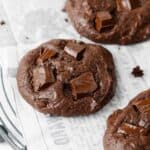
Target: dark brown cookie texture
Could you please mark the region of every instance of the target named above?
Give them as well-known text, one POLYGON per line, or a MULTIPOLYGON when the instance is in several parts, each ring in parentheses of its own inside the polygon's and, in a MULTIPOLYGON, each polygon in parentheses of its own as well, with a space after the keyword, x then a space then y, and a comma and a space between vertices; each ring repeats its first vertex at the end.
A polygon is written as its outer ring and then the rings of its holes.
POLYGON ((66 4, 66 9, 71 20, 77 31, 82 35, 96 42, 108 43, 129 44, 140 42, 146 40, 150 38, 150 0, 68 0, 66 4))
POLYGON ((141 93, 132 100, 125 109, 115 111, 108 119, 107 124, 107 129, 105 133, 104 140, 104 149, 107 150, 150 150, 150 90, 148 90, 141 93))
POLYGON ((86 44, 82 42, 78 42, 73 40, 52 40, 27 53, 22 59, 20 63, 17 75, 17 81, 19 90, 24 99, 35 108, 41 112, 50 114, 55 115, 65 116, 86 115, 97 111, 105 105, 111 99, 114 94, 116 82, 115 73, 115 69, 113 59, 111 53, 104 48, 100 46, 90 44, 86 44))

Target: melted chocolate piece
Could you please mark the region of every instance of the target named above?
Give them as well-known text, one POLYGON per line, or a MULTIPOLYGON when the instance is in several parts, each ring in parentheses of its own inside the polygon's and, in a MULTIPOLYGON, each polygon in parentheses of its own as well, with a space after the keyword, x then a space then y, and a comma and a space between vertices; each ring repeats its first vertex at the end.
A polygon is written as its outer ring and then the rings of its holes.
POLYGON ((53 72, 50 67, 46 66, 42 65, 44 66, 38 66, 33 69, 33 78, 32 82, 33 80, 33 86, 35 92, 36 90, 36 92, 50 83, 51 83, 55 82, 55 78, 53 72))
POLYGON ((141 6, 141 4, 139 0, 116 0, 117 6, 117 11, 129 11, 136 8, 141 6))
POLYGON ((144 128, 135 126, 127 123, 123 123, 118 129, 117 133, 125 134, 126 136, 126 134, 129 135, 134 136, 132 135, 137 135, 143 132, 144 132, 144 128))
POLYGON ((103 12, 99 12, 96 14, 95 25, 96 30, 100 32, 103 30, 101 29, 111 29, 113 27, 114 23, 114 22, 111 15, 108 11, 101 11, 103 12))
POLYGON ((83 51, 85 50, 85 46, 83 44, 77 43, 71 42, 73 43, 69 43, 65 46, 64 51, 68 53, 70 55, 77 59, 80 59, 83 51))
POLYGON ((54 57, 57 53, 56 51, 49 49, 44 49, 44 50, 40 55, 37 61, 38 63, 43 62, 50 58, 54 57))
POLYGON ((72 80, 71 81, 72 92, 75 97, 76 97, 81 94, 91 93, 92 92, 96 90, 97 89, 97 85, 93 77, 93 74, 91 72, 87 72, 80 75, 80 76, 72 80))
POLYGON ((142 100, 138 102, 137 102, 134 104, 140 112, 144 114, 145 113, 149 113, 150 115, 150 99, 146 99, 148 100, 142 100))

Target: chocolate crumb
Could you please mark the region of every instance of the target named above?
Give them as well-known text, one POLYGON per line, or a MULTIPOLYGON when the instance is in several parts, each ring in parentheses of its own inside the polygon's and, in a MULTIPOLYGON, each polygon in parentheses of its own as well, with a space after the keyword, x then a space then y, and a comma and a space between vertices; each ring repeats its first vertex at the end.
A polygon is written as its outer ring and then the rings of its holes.
POLYGON ((1 22, 0 20, 0 25, 5 25, 6 23, 6 22, 2 20, 1 22))
POLYGON ((65 22, 68 22, 68 20, 69 19, 65 18, 65 22))
POLYGON ((144 74, 143 70, 139 67, 141 66, 136 66, 134 69, 133 67, 132 74, 133 75, 136 77, 142 77, 144 74))
POLYGON ((62 10, 62 12, 66 13, 64 12, 66 12, 66 8, 64 7, 62 10))

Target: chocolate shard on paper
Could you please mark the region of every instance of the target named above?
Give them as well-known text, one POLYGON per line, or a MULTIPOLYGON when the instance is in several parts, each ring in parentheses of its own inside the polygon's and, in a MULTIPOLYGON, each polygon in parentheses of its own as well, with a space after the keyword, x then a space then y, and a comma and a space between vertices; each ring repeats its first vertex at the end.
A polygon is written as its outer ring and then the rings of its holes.
POLYGON ((91 72, 87 72, 80 75, 80 76, 72 80, 71 81, 72 92, 75 97, 76 97, 81 94, 91 93, 92 92, 96 90, 97 89, 97 85, 95 81, 92 73, 91 72))
POLYGON ((96 30, 100 32, 103 30, 101 29, 111 29, 114 25, 114 21, 111 15, 108 11, 101 11, 103 12, 99 12, 96 14, 95 25, 96 30))
POLYGON ((44 50, 40 55, 38 59, 39 63, 40 61, 43 62, 50 58, 54 57, 57 53, 56 51, 49 49, 44 49, 44 50))
POLYGON ((145 99, 147 100, 142 100, 135 103, 134 104, 141 113, 146 114, 146 113, 150 114, 150 99, 145 99))
POLYGON ((117 7, 117 11, 129 11, 133 9, 135 9, 141 6, 141 4, 139 0, 116 0, 117 7))
POLYGON ((80 59, 83 51, 85 50, 85 46, 83 44, 71 42, 72 43, 69 43, 65 46, 64 51, 68 53, 70 55, 77 59, 80 59))
POLYGON ((55 82, 55 78, 53 72, 50 67, 46 66, 42 65, 44 66, 38 66, 33 69, 33 77, 32 79, 34 91, 36 91, 36 92, 42 88, 43 87, 51 83, 55 82))
POLYGON ((118 129, 117 133, 119 133, 127 135, 137 135, 144 132, 144 128, 136 126, 131 124, 125 123, 123 123, 118 129))

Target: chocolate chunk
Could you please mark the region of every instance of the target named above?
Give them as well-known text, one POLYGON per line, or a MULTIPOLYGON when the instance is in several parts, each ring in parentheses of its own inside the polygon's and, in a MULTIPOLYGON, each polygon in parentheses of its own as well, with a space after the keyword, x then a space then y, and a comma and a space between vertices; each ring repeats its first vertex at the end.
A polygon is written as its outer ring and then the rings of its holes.
POLYGON ((72 42, 70 43, 69 43, 65 46, 64 51, 68 53, 70 55, 77 59, 80 59, 83 51, 85 50, 85 46, 84 45, 79 43, 72 42))
POLYGON ((145 99, 147 100, 142 100, 137 102, 134 104, 140 112, 144 114, 145 113, 149 113, 150 115, 150 99, 145 99))
POLYGON ((49 49, 44 49, 44 50, 40 55, 38 59, 38 61, 42 61, 43 62, 50 58, 54 57, 57 53, 56 51, 49 49))
POLYGON ((91 72, 87 72, 80 75, 80 76, 72 80, 71 81, 72 92, 75 97, 76 97, 81 94, 91 93, 92 92, 96 90, 97 86, 97 85, 93 77, 93 74, 91 72))
POLYGON ((42 65, 44 66, 38 66, 33 69, 33 77, 32 82, 33 80, 33 86, 35 92, 36 90, 36 92, 47 85, 51 83, 55 82, 55 78, 53 72, 50 67, 46 66, 42 65))
POLYGON ((103 12, 99 12, 96 14, 95 25, 96 30, 100 32, 103 30, 101 29, 111 29, 114 25, 114 21, 111 15, 108 11, 101 11, 103 12))
POLYGON ((135 9, 142 6, 141 1, 139 0, 130 0, 130 2, 133 10, 134 9, 135 9))
POLYGON ((139 0, 116 0, 117 6, 117 11, 129 11, 138 7, 140 7, 141 4, 139 0))
POLYGON ((142 133, 144 130, 144 128, 135 126, 127 123, 123 123, 118 129, 117 133, 119 133, 127 135, 136 135, 142 133))
POLYGON ((143 70, 140 69, 140 66, 135 66, 137 67, 133 68, 132 73, 135 77, 142 77, 144 75, 143 70))

